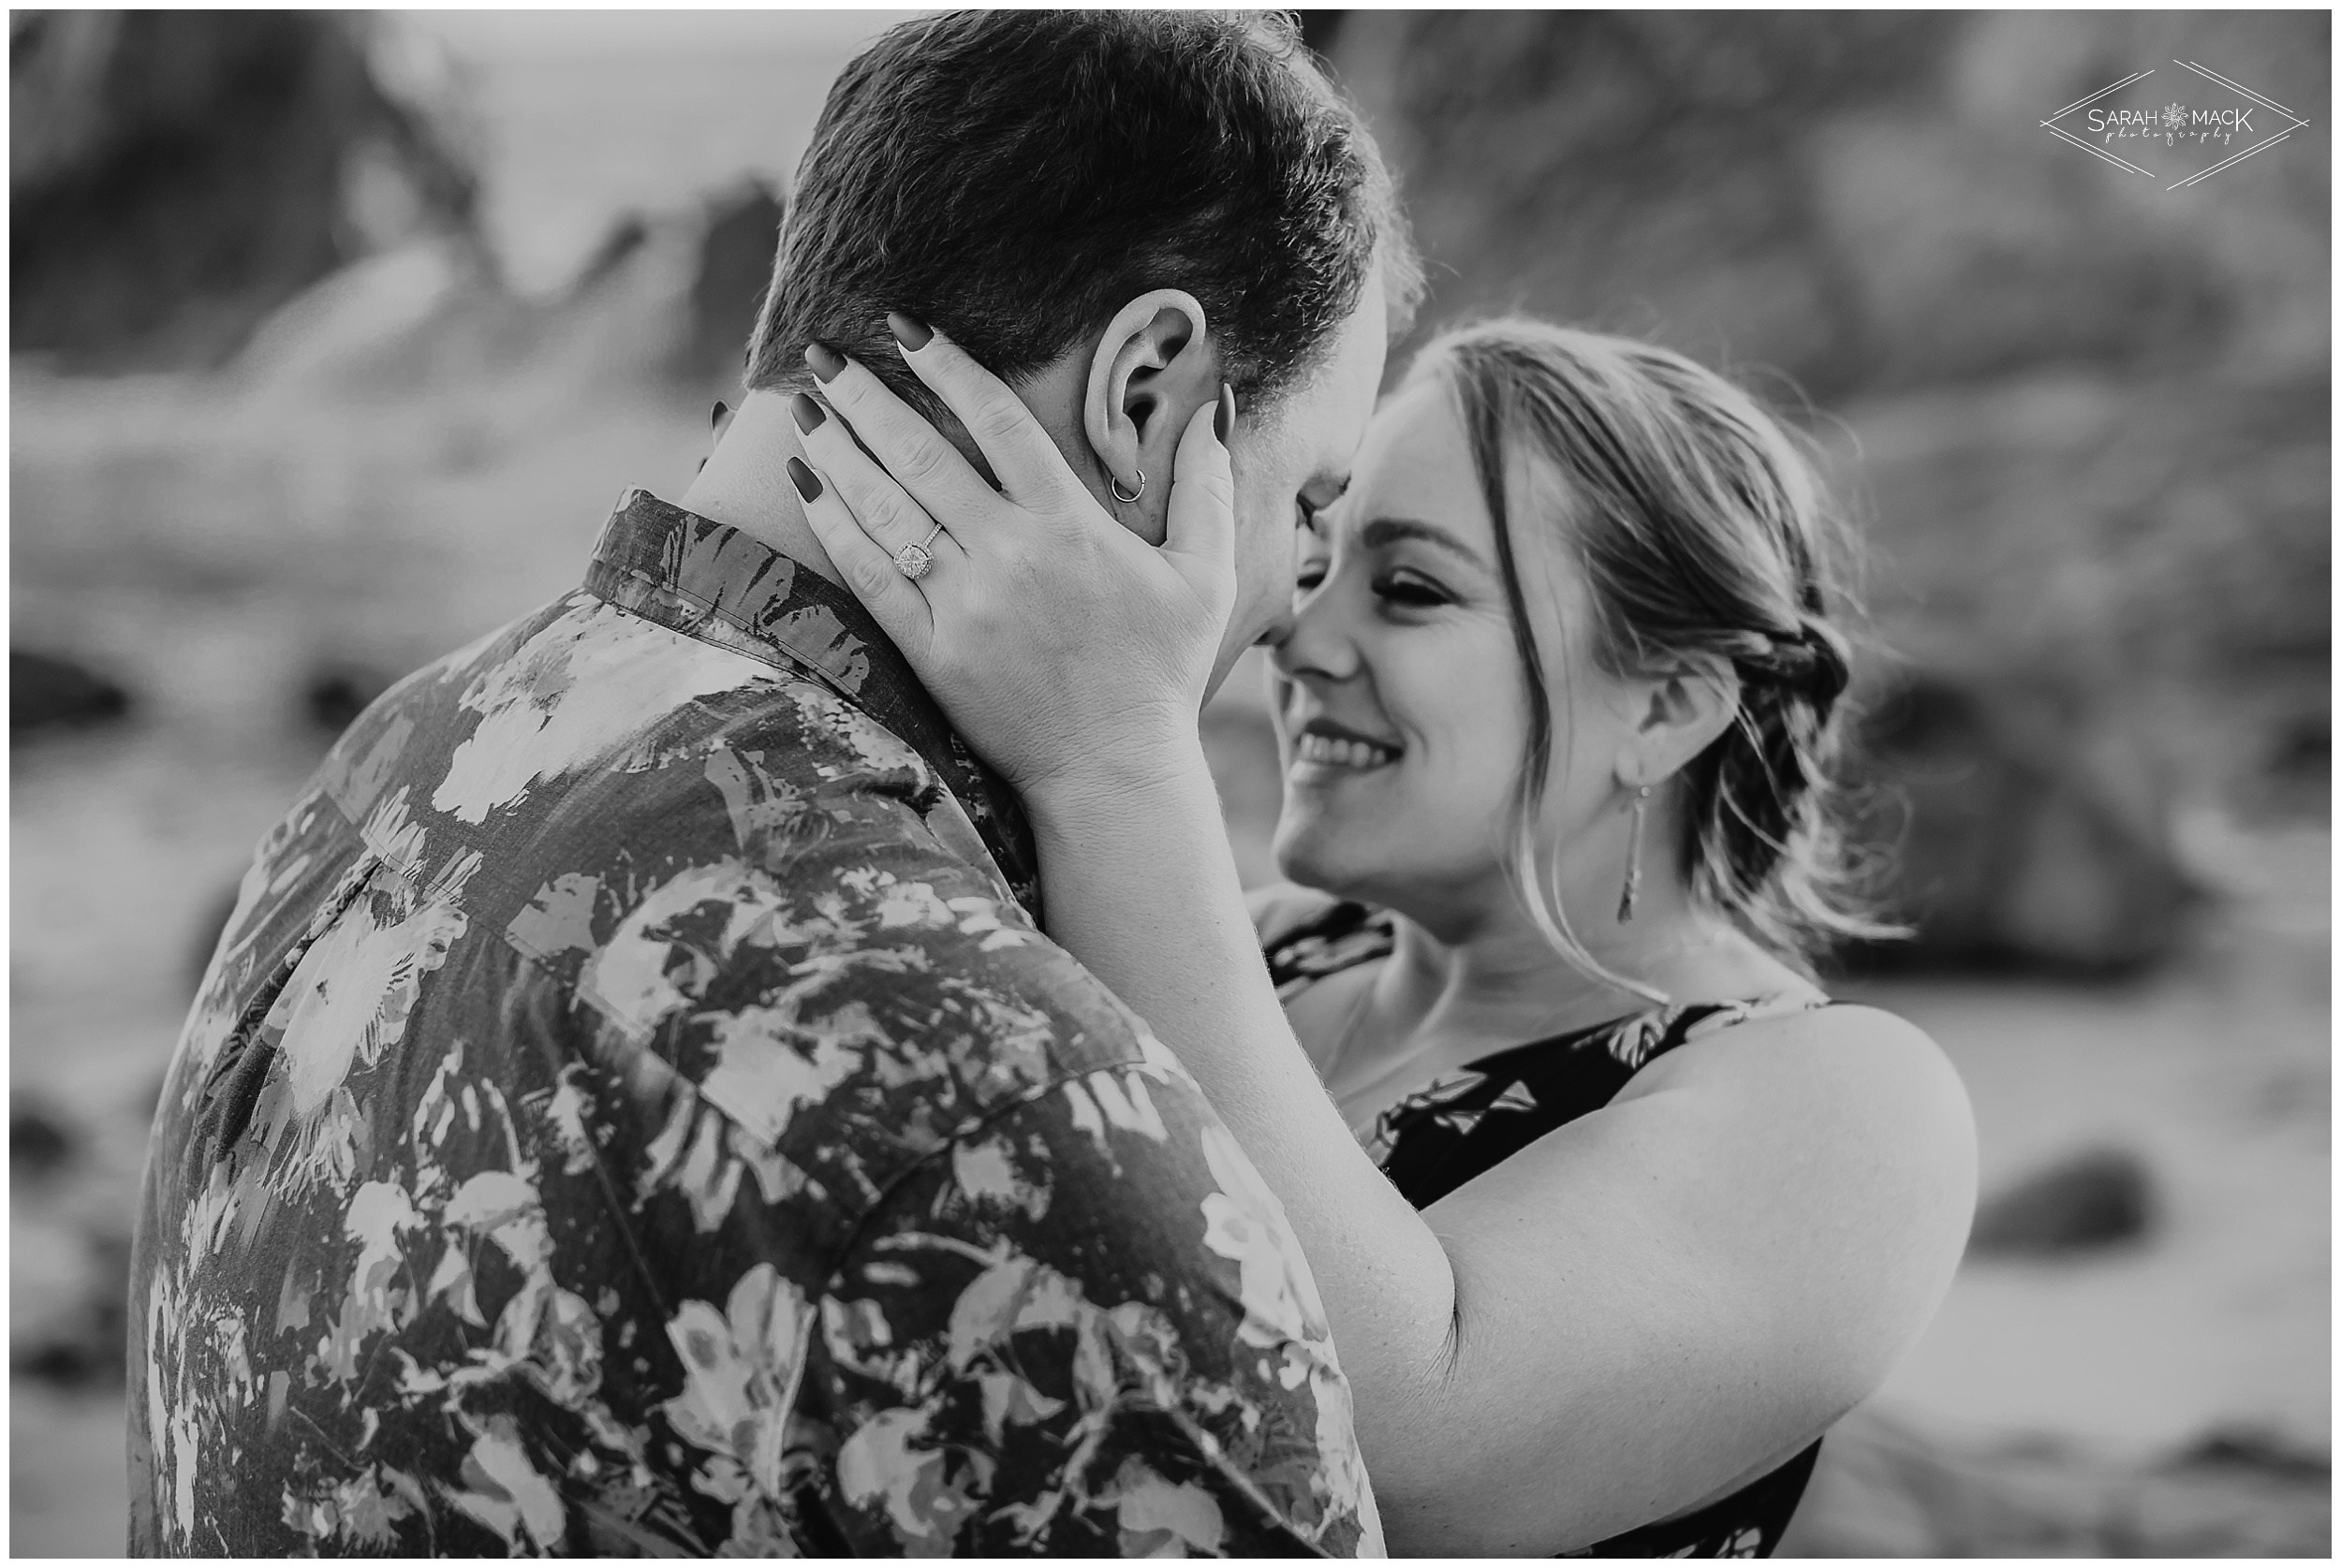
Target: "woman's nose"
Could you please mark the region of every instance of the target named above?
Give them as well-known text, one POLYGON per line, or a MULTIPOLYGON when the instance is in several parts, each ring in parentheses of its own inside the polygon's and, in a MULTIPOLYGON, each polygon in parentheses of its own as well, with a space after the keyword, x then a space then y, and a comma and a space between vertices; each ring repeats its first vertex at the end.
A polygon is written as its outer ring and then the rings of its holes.
POLYGON ((1310 676, 1332 681, 1345 680, 1358 671, 1360 657, 1353 638, 1349 635, 1335 596, 1320 589, 1303 595, 1280 622, 1276 639, 1271 643, 1272 661, 1278 673, 1289 678, 1310 676))

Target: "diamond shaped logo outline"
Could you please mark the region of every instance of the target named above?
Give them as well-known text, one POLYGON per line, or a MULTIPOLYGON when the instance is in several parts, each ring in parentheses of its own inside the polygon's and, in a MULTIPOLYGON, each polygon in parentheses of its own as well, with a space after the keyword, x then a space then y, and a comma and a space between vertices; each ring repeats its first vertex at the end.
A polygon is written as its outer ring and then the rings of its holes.
POLYGON ((2039 124, 2054 137, 2126 171, 2156 178, 2153 171, 2094 145, 2058 125, 2056 122, 2080 111, 2098 101, 2132 85, 2154 74, 2153 67, 2132 73, 2057 110, 2039 124))
MULTIPOLYGON (((2289 138, 2294 132, 2312 124, 2274 100, 2195 62, 2172 59, 2173 64, 2286 121, 2282 128, 2219 162, 2177 180, 2164 188, 2169 191, 2194 185, 2289 138)), ((2132 86, 2156 73, 2154 66, 2132 73, 2057 110, 2039 124, 2052 135, 2127 172, 2159 179, 2152 169, 2085 140, 2056 124, 2106 97, 2132 86)), ((2174 101, 2162 114, 2183 108, 2174 101)))

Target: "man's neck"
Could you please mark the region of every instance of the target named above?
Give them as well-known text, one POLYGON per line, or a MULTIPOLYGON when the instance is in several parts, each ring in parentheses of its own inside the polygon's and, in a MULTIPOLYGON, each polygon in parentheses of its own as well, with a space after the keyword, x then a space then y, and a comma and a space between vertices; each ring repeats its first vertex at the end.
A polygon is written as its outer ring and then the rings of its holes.
POLYGON ((678 502, 684 509, 737 529, 842 586, 842 579, 805 518, 803 506, 786 469, 787 460, 802 452, 785 391, 750 391, 734 414, 703 468, 678 502))

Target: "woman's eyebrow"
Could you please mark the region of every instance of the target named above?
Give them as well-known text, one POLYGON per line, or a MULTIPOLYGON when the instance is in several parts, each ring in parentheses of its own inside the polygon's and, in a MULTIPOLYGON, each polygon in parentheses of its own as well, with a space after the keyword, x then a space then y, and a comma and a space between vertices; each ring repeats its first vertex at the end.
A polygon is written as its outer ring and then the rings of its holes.
POLYGON ((1408 519, 1378 518, 1364 524, 1359 531, 1360 541, 1368 548, 1381 548, 1407 539, 1414 539, 1447 550, 1478 566, 1485 566, 1478 553, 1445 530, 1431 524, 1408 519))

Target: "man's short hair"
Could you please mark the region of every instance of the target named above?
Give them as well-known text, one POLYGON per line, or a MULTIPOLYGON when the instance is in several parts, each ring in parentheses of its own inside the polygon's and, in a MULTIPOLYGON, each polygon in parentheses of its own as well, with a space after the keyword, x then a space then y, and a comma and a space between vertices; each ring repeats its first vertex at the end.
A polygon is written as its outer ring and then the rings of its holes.
POLYGON ((1222 12, 1005 10, 944 14, 895 26, 847 66, 832 88, 792 194, 773 274, 749 350, 747 385, 761 389, 804 387, 803 349, 815 338, 855 357, 925 412, 941 412, 895 353, 883 315, 891 308, 937 326, 1012 385, 1072 351, 1134 296, 1159 286, 1186 289, 1202 306, 1228 377, 1249 406, 1270 400, 1308 368, 1355 306, 1379 247, 1395 320, 1403 324, 1420 290, 1420 271, 1378 150, 1356 111, 1321 74, 1283 16, 1222 12))

